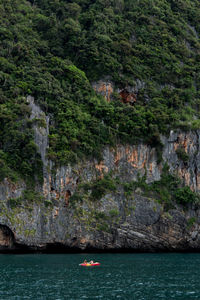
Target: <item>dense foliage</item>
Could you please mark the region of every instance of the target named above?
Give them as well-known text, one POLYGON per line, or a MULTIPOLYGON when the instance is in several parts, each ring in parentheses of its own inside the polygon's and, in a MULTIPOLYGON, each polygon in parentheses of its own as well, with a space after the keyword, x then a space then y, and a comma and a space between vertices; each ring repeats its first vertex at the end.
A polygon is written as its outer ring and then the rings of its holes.
POLYGON ((146 176, 139 178, 137 182, 124 183, 124 188, 125 196, 129 198, 134 190, 135 192, 139 186, 144 195, 151 198, 155 198, 158 202, 163 204, 165 209, 167 210, 174 207, 174 204, 178 203, 184 206, 187 206, 191 204, 198 204, 199 206, 200 200, 200 196, 196 193, 191 190, 188 186, 182 186, 181 180, 175 176, 169 173, 169 167, 165 164, 162 172, 161 179, 152 183, 148 184, 146 182, 146 176))
POLYGON ((83 183, 79 184, 77 190, 70 199, 70 203, 74 204, 75 202, 82 201, 86 199, 90 199, 88 200, 93 201, 99 200, 108 193, 116 192, 117 188, 117 180, 112 178, 111 174, 104 174, 104 178, 99 178, 89 183, 83 183))
POLYGON ((26 95, 33 95, 40 106, 50 117, 50 140, 49 157, 60 163, 74 161, 86 155, 99 157, 103 146, 109 144, 113 145, 118 141, 132 143, 142 139, 153 145, 160 145, 159 133, 167 133, 171 127, 194 128, 199 128, 200 82, 200 44, 199 40, 200 28, 200 4, 198 0, 77 0, 73 1, 55 0, 2 0, 0 4, 0 32, 1 36, 0 63, 0 180, 6 175, 14 177, 12 170, 26 178, 31 176, 41 169, 41 161, 37 154, 33 139, 32 125, 29 119, 30 111, 26 101, 26 95), (109 104, 91 89, 91 82, 109 75, 117 87, 135 86, 137 79, 144 83, 144 87, 138 92, 137 101, 134 106, 122 104, 117 94, 109 104))

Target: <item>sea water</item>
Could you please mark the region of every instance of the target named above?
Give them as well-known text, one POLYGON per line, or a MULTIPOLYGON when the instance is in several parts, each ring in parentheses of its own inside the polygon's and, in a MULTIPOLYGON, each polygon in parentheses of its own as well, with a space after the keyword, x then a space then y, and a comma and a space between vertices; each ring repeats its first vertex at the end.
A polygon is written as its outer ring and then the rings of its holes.
POLYGON ((134 299, 138 300, 177 299, 200 299, 200 254, 181 254, 178 253, 174 254, 66 254, 0 255, 0 300, 28 299, 41 300, 45 299, 49 300, 76 299, 103 299, 107 300, 112 299, 134 299), (97 261, 102 264, 97 267, 82 267, 78 265, 85 259, 97 261))

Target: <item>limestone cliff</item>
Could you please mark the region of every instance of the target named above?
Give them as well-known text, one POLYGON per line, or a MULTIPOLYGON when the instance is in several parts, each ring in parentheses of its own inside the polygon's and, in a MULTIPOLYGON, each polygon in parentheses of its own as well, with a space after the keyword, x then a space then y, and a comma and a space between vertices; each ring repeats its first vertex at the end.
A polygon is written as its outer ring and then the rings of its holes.
POLYGON ((43 187, 38 187, 38 193, 43 194, 43 199, 32 202, 22 201, 15 206, 10 205, 10 199, 19 199, 26 187, 24 182, 13 183, 6 179, 0 184, 0 241, 1 249, 15 249, 26 246, 30 249, 45 250, 57 245, 66 249, 88 250, 92 249, 103 250, 120 250, 151 251, 200 250, 200 209, 193 204, 185 209, 180 205, 174 204, 173 208, 165 210, 163 204, 157 201, 150 195, 145 195, 139 187, 127 195, 123 184, 134 182, 145 175, 146 184, 160 180, 164 164, 168 164, 170 172, 179 176, 184 183, 189 186, 193 191, 200 192, 200 131, 192 132, 171 131, 168 137, 162 135, 161 140, 163 144, 162 155, 162 161, 158 163, 156 149, 142 143, 135 145, 117 145, 114 149, 108 147, 104 149, 102 161, 83 161, 74 166, 69 165, 56 168, 52 162, 47 160, 46 153, 48 146, 48 127, 49 119, 35 103, 32 97, 27 98, 32 111, 31 118, 43 119, 46 124, 45 128, 34 125, 36 143, 43 162, 43 172, 44 180, 43 187), (115 182, 115 189, 107 189, 95 199, 92 195, 91 184, 103 178, 107 175, 115 182), (188 157, 187 161, 182 159, 177 150, 181 148, 188 157), (88 187, 84 193, 84 185, 88 187))

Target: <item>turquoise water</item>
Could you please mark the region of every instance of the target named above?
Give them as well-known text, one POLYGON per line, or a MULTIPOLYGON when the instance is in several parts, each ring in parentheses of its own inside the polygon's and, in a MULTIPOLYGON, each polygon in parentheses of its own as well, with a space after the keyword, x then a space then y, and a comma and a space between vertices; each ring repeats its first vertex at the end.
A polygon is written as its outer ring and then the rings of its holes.
POLYGON ((50 300, 72 299, 125 299, 147 300, 168 299, 200 299, 200 254, 62 254, 56 255, 37 254, 33 255, 0 255, 0 267, 1 271, 0 286, 0 300, 29 299, 35 300, 44 299, 50 300), (101 266, 86 268, 78 266, 85 259, 90 260, 101 261, 101 266))

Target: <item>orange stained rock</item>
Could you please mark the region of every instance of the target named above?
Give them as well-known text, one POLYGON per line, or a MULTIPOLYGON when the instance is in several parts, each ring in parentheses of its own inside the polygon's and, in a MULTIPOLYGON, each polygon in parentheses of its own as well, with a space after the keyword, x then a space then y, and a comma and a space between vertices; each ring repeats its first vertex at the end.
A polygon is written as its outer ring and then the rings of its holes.
POLYGON ((190 188, 193 192, 197 190, 199 190, 200 186, 199 184, 199 180, 200 176, 199 179, 197 175, 196 178, 196 184, 193 183, 190 172, 188 171, 190 170, 185 170, 185 174, 183 176, 185 182, 184 182, 187 186, 191 187, 190 188))
POLYGON ((194 141, 192 140, 188 137, 187 139, 186 137, 183 143, 183 146, 185 150, 186 153, 188 153, 188 149, 189 147, 189 151, 193 146, 194 148, 194 141))
POLYGON ((44 178, 43 187, 43 193, 44 197, 47 197, 49 192, 49 186, 47 182, 46 178, 44 178))
POLYGON ((185 181, 186 185, 190 186, 190 178, 191 176, 189 171, 187 170, 185 170, 185 181))
POLYGON ((50 187, 51 186, 52 180, 52 178, 50 174, 49 174, 48 178, 49 182, 50 187))
POLYGON ((178 177, 182 179, 184 178, 183 173, 182 175, 182 170, 180 169, 178 169, 177 172, 178 177))
POLYGON ((71 195, 71 193, 68 189, 65 193, 65 198, 64 196, 65 199, 65 203, 67 207, 69 203, 69 199, 71 195))
POLYGON ((190 188, 193 192, 195 192, 195 188, 194 185, 191 185, 190 188))
POLYGON ((194 144, 193 143, 188 137, 183 135, 184 134, 180 134, 178 137, 178 141, 174 143, 174 150, 176 151, 178 147, 182 146, 187 154, 188 150, 187 152, 188 145, 194 144))
POLYGON ((53 214, 53 218, 57 217, 59 214, 59 209, 57 207, 55 210, 54 216, 53 214))
POLYGON ((174 142, 174 150, 176 151, 180 145, 180 144, 176 142, 175 144, 174 142))
POLYGON ((140 166, 137 167, 140 169, 146 168, 145 167, 147 163, 147 160, 145 158, 140 166))
POLYGON ((183 142, 183 146, 186 152, 187 152, 187 146, 189 142, 190 144, 190 140, 189 139, 188 141, 186 136, 183 142))
POLYGON ((132 103, 136 102, 136 95, 133 93, 128 92, 125 88, 124 91, 123 89, 120 93, 121 99, 122 97, 122 101, 123 103, 127 103, 134 104, 132 103))
POLYGON ((131 153, 130 150, 128 154, 127 152, 128 156, 128 162, 133 162, 138 163, 138 153, 136 149, 133 149, 131 153))
POLYGON ((129 151, 128 155, 128 159, 127 159, 129 163, 131 163, 132 166, 136 168, 138 168, 138 153, 136 149, 135 149, 130 153, 129 151))
POLYGON ((130 149, 128 145, 125 149, 125 154, 128 156, 130 152, 130 149))
POLYGON ((81 238, 80 241, 81 244, 85 244, 89 241, 85 238, 81 238))
POLYGON ((179 178, 180 178, 184 180, 186 185, 191 187, 192 189, 192 186, 190 186, 190 178, 191 176, 189 171, 188 170, 188 169, 183 168, 178 170, 178 174, 179 178))
POLYGON ((66 177, 65 183, 66 185, 70 183, 71 179, 70 177, 66 177))
POLYGON ((104 165, 102 161, 100 163, 95 165, 95 168, 101 173, 106 172, 107 174, 108 170, 108 167, 104 165))
POLYGON ((8 179, 7 181, 11 190, 12 193, 13 191, 13 193, 17 190, 17 186, 8 179))
POLYGON ((112 93, 113 93, 113 89, 111 83, 107 83, 103 82, 99 84, 101 85, 97 87, 98 86, 94 86, 94 90, 99 93, 101 93, 108 102, 110 102, 112 93))
POLYGON ((56 196, 56 200, 59 200, 60 196, 60 193, 57 191, 55 191, 56 196))
POLYGON ((179 135, 176 142, 174 142, 174 148, 175 152, 182 144, 183 146, 184 140, 184 138, 182 134, 179 134, 179 135))
POLYGON ((149 171, 152 175, 153 167, 153 163, 150 163, 149 166, 149 171))
POLYGON ((130 152, 127 153, 127 151, 125 152, 128 154, 128 158, 127 161, 135 168, 140 169, 144 168, 147 162, 147 158, 145 157, 143 157, 142 162, 139 166, 139 162, 138 151, 136 149, 132 149, 134 150, 130 153, 130 152))
POLYGON ((62 177, 60 180, 60 188, 62 192, 64 188, 64 181, 62 177))
POLYGON ((123 156, 123 155, 122 151, 118 150, 117 150, 115 154, 114 160, 114 164, 117 165, 118 165, 119 162, 123 156))

